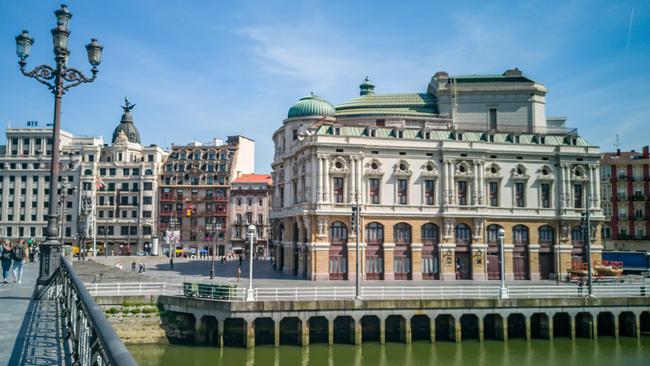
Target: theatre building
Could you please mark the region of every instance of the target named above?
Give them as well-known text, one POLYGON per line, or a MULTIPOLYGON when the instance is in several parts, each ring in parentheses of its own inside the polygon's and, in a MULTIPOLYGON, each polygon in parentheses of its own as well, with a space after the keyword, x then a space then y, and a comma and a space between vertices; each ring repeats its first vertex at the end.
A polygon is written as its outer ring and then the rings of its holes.
POLYGON ((302 278, 314 280, 355 279, 356 239, 360 241, 361 271, 364 280, 415 280, 496 279, 500 278, 497 233, 501 227, 505 232, 505 279, 535 280, 566 272, 572 265, 587 263, 586 240, 579 226, 582 210, 591 209, 593 225, 590 235, 593 262, 600 262, 602 246, 597 234, 603 217, 600 202, 599 148, 591 145, 573 129, 567 128, 565 118, 545 116, 546 88, 515 69, 497 75, 450 76, 445 72, 437 72, 421 92, 378 94, 368 78, 360 84, 360 96, 335 106, 313 94, 300 99, 274 134, 275 154, 272 166, 273 194, 271 214, 272 250, 276 270, 302 278), (361 206, 359 238, 351 224, 351 207, 357 201, 361 206))

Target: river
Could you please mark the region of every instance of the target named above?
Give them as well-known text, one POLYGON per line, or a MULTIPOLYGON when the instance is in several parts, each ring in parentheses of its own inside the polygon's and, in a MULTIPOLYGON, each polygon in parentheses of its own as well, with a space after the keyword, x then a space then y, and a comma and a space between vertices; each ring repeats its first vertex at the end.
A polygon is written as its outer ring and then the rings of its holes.
POLYGON ((292 346, 282 346, 276 349, 271 346, 259 346, 249 350, 241 348, 217 348, 171 345, 129 345, 129 350, 141 366, 191 366, 200 365, 235 366, 239 365, 276 366, 335 366, 421 366, 428 365, 461 366, 539 366, 543 365, 580 366, 650 366, 650 337, 644 337, 639 340, 635 338, 601 338, 595 341, 588 339, 577 339, 573 342, 567 339, 522 341, 512 340, 505 342, 493 341, 477 342, 467 341, 456 344, 439 342, 434 344, 426 342, 415 342, 411 345, 389 343, 383 346, 378 344, 366 343, 358 347, 351 345, 312 345, 308 347, 292 346))

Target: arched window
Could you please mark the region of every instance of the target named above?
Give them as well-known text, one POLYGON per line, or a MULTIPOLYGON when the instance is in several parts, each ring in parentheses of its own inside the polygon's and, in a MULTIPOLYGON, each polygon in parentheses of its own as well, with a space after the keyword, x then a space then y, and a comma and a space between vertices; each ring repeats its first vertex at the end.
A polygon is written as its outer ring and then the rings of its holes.
POLYGON ((553 244, 554 242, 554 231, 552 227, 548 225, 544 225, 539 228, 539 240, 540 244, 542 243, 553 244))
POLYGON ((581 227, 578 225, 573 227, 571 234, 571 238, 573 243, 582 243, 585 241, 584 238, 584 234, 581 227))
POLYGON ((529 241, 529 234, 528 227, 527 227, 523 225, 517 225, 513 227, 513 242, 515 245, 518 244, 525 244, 527 245, 529 241))
POLYGON ((471 244, 471 231, 469 227, 465 224, 458 224, 455 229, 456 244, 457 243, 462 245, 471 244))
POLYGON ((373 222, 366 225, 366 239, 367 243, 371 244, 378 243, 383 243, 384 239, 384 226, 376 222, 373 222))
POLYGON ((343 222, 337 221, 332 223, 330 227, 330 243, 347 243, 347 226, 343 222))
POLYGON ((395 244, 411 244, 411 226, 406 223, 399 223, 394 226, 394 236, 395 244))
POLYGON ((153 171, 150 169, 146 169, 145 171, 145 175, 149 175, 147 176, 153 175, 153 171))
POLYGON ((487 227, 487 243, 490 244, 494 245, 498 245, 498 232, 502 227, 496 224, 492 224, 487 227))
POLYGON ((422 225, 422 241, 428 243, 434 244, 438 244, 439 240, 439 231, 438 226, 432 223, 429 223, 422 225))
POLYGON ((88 169, 87 168, 84 172, 84 175, 87 176, 91 176, 92 174, 92 170, 88 169))

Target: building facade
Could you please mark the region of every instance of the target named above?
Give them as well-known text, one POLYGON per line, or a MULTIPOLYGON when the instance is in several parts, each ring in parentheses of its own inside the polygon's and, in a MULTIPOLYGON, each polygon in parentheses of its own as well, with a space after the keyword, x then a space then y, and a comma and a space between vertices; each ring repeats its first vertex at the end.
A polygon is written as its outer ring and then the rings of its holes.
POLYGON ((159 190, 160 210, 159 229, 169 232, 178 232, 178 235, 166 235, 173 239, 165 243, 164 253, 176 249, 176 253, 191 256, 208 256, 214 247, 218 256, 232 251, 227 234, 229 229, 228 220, 229 197, 232 180, 241 174, 252 173, 254 168, 254 141, 242 136, 230 136, 225 142, 215 139, 208 143, 195 142, 185 145, 173 145, 161 176, 161 184, 159 190))
POLYGON ((269 257, 269 213, 271 202, 270 198, 272 183, 271 174, 243 174, 232 181, 230 199, 230 216, 231 228, 229 232, 230 240, 234 252, 238 254, 243 253, 247 253, 250 251, 247 237, 249 224, 255 226, 256 240, 254 244, 254 253, 256 258, 265 258, 269 257))
POLYGON ((545 113, 546 88, 515 69, 500 75, 449 76, 446 72, 437 72, 423 93, 377 94, 367 78, 360 86, 360 96, 336 106, 313 94, 301 99, 289 110, 288 117, 274 134, 275 156, 272 168, 274 188, 271 216, 274 258, 277 270, 311 280, 355 279, 355 241, 360 241, 361 272, 365 279, 442 279, 499 279, 498 228, 505 229, 505 279, 539 279, 567 273, 567 269, 586 262, 586 241, 579 225, 582 209, 591 208, 594 222, 590 237, 593 261, 599 262, 602 248, 597 234, 602 215, 600 207, 599 148, 590 145, 572 129, 565 128, 565 118, 547 117, 545 113), (351 224, 351 205, 356 202, 360 203, 362 212, 358 238, 351 224))
POLYGON ((601 162, 601 190, 602 204, 605 220, 602 232, 605 250, 650 250, 650 221, 649 217, 650 207, 650 155, 648 146, 644 146, 641 152, 624 152, 604 153, 601 162))

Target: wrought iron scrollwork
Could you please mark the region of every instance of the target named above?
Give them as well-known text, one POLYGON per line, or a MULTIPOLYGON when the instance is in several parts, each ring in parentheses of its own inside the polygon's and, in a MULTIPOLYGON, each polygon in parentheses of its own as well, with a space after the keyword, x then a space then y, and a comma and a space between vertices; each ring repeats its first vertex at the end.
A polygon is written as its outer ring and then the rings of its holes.
POLYGON ((23 74, 28 77, 33 78, 45 85, 54 92, 56 85, 54 82, 49 81, 55 79, 56 75, 56 69, 48 65, 42 65, 38 66, 31 71, 27 72, 24 68, 24 64, 22 64, 20 69, 23 74))
POLYGON ((88 83, 94 81, 96 77, 97 69, 95 68, 92 69, 92 77, 88 78, 82 72, 75 68, 64 68, 62 71, 62 79, 70 83, 71 84, 63 85, 63 90, 67 90, 83 83, 88 83))

